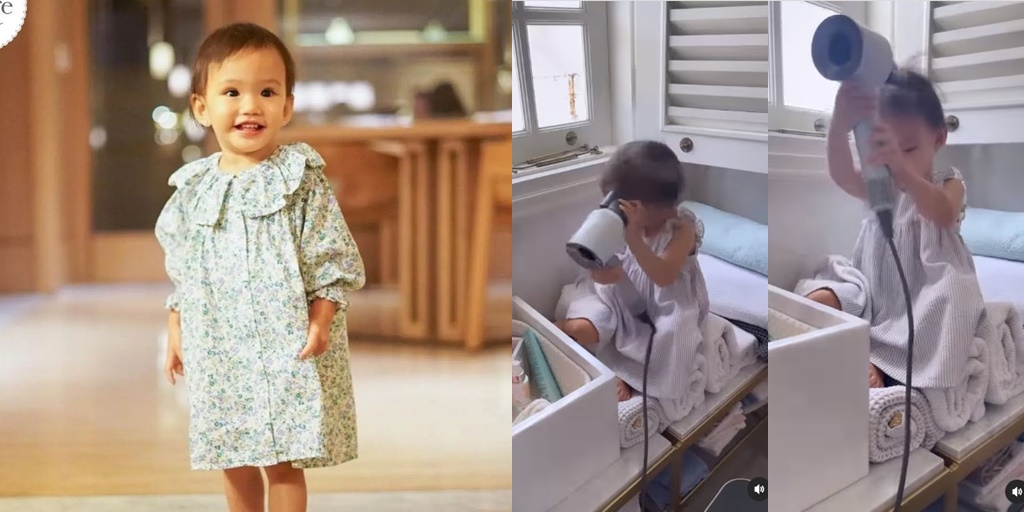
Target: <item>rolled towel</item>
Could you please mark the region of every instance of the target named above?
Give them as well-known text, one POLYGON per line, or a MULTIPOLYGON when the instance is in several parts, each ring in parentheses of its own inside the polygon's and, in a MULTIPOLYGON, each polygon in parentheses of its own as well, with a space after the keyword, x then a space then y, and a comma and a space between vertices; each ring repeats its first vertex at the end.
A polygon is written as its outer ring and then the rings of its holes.
POLYGON ((551 403, 558 401, 563 395, 556 379, 550 367, 533 329, 527 329, 523 334, 523 343, 528 362, 529 374, 538 388, 542 397, 551 403))
POLYGON ((709 313, 706 320, 704 341, 701 346, 707 365, 707 391, 711 393, 717 393, 744 368, 755 361, 756 357, 755 348, 757 341, 753 335, 737 327, 718 315, 709 313))
POLYGON ((964 380, 955 388, 925 388, 921 389, 930 406, 937 425, 945 432, 954 432, 965 426, 967 422, 980 420, 985 411, 985 397, 988 387, 988 345, 980 338, 975 337, 972 341, 970 355, 964 373, 964 380))
POLYGON ((532 401, 522 410, 514 420, 512 424, 513 426, 542 411, 552 404, 545 399, 541 398, 532 401))
MULTIPOLYGON (((901 456, 904 445, 905 425, 905 386, 893 386, 882 388, 871 388, 869 392, 869 462, 880 463, 901 456)), ((911 449, 922 448, 931 449, 945 433, 936 424, 927 399, 917 390, 911 390, 911 449)))
POLYGON ((1024 392, 1024 328, 1019 313, 1012 304, 1003 302, 986 302, 985 319, 980 326, 978 336, 986 341, 988 346, 989 368, 989 382, 985 399, 987 403, 1000 405, 1024 392))
MULTIPOLYGON (((620 444, 622 448, 627 448, 644 441, 643 418, 644 409, 642 397, 639 393, 624 401, 618 402, 618 410, 620 429, 620 444)), ((648 429, 646 434, 648 437, 661 431, 668 423, 664 422, 658 401, 652 398, 648 398, 646 413, 648 420, 648 429)))

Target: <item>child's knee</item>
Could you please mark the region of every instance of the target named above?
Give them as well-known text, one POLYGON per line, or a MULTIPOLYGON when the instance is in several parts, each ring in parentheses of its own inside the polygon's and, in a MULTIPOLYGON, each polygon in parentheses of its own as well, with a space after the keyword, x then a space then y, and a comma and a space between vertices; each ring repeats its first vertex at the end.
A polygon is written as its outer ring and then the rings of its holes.
POLYGON ((806 297, 811 300, 831 307, 838 310, 842 309, 841 304, 836 294, 831 290, 826 288, 822 288, 809 293, 806 297))
POLYGON ((293 480, 302 478, 304 474, 302 469, 293 467, 291 463, 286 462, 271 466, 267 466, 263 468, 268 480, 276 482, 293 480))
POLYGON ((583 345, 592 345, 597 343, 599 338, 599 334, 595 326, 588 320, 584 318, 569 319, 564 322, 563 327, 563 331, 579 343, 583 345))

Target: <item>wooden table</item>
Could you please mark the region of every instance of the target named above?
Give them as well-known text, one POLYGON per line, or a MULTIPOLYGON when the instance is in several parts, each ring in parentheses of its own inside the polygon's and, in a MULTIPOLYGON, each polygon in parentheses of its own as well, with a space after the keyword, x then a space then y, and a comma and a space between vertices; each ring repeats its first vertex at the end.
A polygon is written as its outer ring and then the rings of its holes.
MULTIPOLYGON (((474 216, 471 203, 478 169, 477 148, 480 140, 511 135, 511 123, 462 120, 434 120, 406 123, 389 118, 373 118, 369 123, 337 125, 294 126, 281 131, 282 142, 299 141, 306 142, 321 152, 336 171, 355 179, 387 173, 389 169, 345 168, 345 151, 351 152, 354 144, 397 159, 397 251, 392 255, 384 251, 380 264, 385 269, 396 267, 398 318, 392 334, 406 339, 460 341, 462 331, 462 313, 465 303, 465 269, 468 263, 468 240, 474 216)), ((340 193, 339 202, 345 210, 346 197, 340 193)))

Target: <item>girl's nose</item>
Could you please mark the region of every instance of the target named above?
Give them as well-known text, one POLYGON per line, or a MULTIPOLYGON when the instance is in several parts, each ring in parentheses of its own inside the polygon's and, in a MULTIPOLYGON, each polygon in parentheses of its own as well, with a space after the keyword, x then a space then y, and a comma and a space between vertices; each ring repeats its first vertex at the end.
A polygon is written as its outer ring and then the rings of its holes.
POLYGON ((244 95, 241 103, 240 108, 242 114, 260 114, 260 109, 259 102, 258 98, 252 95, 244 95))

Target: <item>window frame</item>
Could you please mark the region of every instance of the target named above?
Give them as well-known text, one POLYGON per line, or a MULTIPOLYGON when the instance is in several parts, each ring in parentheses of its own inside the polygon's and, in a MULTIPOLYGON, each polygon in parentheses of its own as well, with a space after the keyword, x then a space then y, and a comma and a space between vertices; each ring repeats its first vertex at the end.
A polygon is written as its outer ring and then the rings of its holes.
MULTIPOLYGON (((831 111, 818 111, 785 106, 784 101, 784 88, 782 64, 783 59, 781 39, 782 35, 781 1, 771 1, 769 16, 769 131, 775 133, 793 133, 818 136, 824 136, 831 118, 831 111), (824 126, 820 131, 814 127, 818 119, 824 121, 824 126)), ((832 1, 800 0, 849 16, 862 25, 867 26, 867 1, 832 1)))
POLYGON ((607 3, 598 1, 582 0, 582 9, 554 8, 526 8, 522 1, 512 1, 512 33, 515 49, 514 55, 518 76, 519 88, 513 91, 514 101, 521 101, 525 130, 513 133, 513 162, 516 163, 586 145, 601 147, 611 143, 611 97, 610 62, 607 3), (544 129, 538 128, 530 56, 529 39, 526 34, 527 25, 579 25, 583 28, 584 50, 587 73, 588 120, 544 129), (576 134, 575 144, 568 144, 567 137, 571 131, 576 134))

